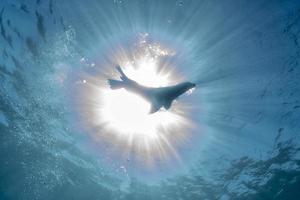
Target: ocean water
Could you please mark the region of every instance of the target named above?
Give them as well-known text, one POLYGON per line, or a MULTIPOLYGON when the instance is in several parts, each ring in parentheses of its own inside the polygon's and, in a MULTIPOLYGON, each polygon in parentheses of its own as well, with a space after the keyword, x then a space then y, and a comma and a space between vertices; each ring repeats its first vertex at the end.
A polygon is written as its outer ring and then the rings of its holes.
POLYGON ((209 0, 53 0, 0 0, 0 199, 100 199, 142 200, 151 199, 188 199, 253 200, 282 199, 300 199, 300 39, 300 1, 263 0, 259 1, 233 0, 225 1, 209 0), (93 114, 99 103, 97 95, 105 86, 105 80, 114 75, 114 64, 127 64, 141 54, 160 60, 157 65, 161 71, 167 70, 175 72, 171 83, 186 80, 194 82, 198 85, 191 95, 182 97, 174 106, 177 113, 182 109, 178 119, 182 123, 169 127, 164 136, 168 138, 158 143, 143 143, 149 149, 143 153, 133 151, 126 142, 120 142, 124 136, 113 135, 106 128, 106 121, 101 121, 103 116, 93 114), (162 145, 151 151, 157 144, 162 145))

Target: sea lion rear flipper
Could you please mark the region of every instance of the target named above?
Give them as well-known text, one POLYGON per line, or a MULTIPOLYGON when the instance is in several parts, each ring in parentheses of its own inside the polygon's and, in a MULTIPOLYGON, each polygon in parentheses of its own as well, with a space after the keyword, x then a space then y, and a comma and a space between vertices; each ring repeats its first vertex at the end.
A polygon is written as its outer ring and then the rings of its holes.
POLYGON ((116 90, 114 89, 119 89, 124 87, 124 82, 122 81, 110 79, 108 79, 108 83, 109 83, 111 89, 116 90))
POLYGON ((119 65, 116 66, 117 71, 121 74, 121 77, 119 77, 123 80, 128 80, 128 78, 123 71, 119 65))

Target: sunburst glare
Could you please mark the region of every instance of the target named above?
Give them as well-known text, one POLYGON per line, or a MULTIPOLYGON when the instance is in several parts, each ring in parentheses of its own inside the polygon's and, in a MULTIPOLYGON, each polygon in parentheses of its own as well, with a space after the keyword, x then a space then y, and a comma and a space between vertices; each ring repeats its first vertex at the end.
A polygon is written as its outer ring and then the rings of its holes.
MULTIPOLYGON (((129 136, 138 135, 145 137, 149 140, 156 138, 158 130, 161 126, 167 127, 173 124, 178 123, 174 113, 163 110, 159 112, 149 115, 150 105, 146 100, 135 94, 124 90, 125 89, 115 90, 109 90, 103 92, 102 96, 104 103, 102 110, 99 114, 107 123, 109 127, 116 130, 120 133, 125 134, 129 136)), ((147 61, 142 61, 140 66, 139 64, 135 70, 132 65, 127 65, 124 71, 129 77, 146 86, 162 86, 168 83, 167 77, 169 76, 156 74, 156 66, 154 62, 147 63, 147 61)))
MULTIPOLYGON (((133 156, 153 164, 153 161, 159 159, 168 159, 172 157, 180 160, 180 156, 176 153, 176 146, 183 142, 189 132, 188 130, 192 127, 192 123, 189 119, 189 108, 182 102, 174 102, 171 109, 167 110, 162 108, 157 112, 153 114, 149 114, 150 108, 150 103, 136 94, 126 91, 125 89, 111 90, 107 83, 107 77, 119 78, 114 71, 114 64, 107 69, 105 74, 85 77, 87 83, 81 89, 82 100, 79 106, 82 120, 92 136, 98 141, 105 142, 115 147, 119 153, 126 157, 133 156), (99 85, 100 80, 103 84, 99 85)), ((116 60, 121 66, 127 76, 142 85, 152 87, 158 87, 167 86, 173 83, 179 82, 173 70, 171 74, 172 66, 168 65, 162 66, 159 61, 166 56, 174 56, 174 51, 167 50, 161 47, 161 45, 148 43, 143 40, 137 50, 133 51, 133 59, 129 59, 129 55, 117 54, 116 60)))

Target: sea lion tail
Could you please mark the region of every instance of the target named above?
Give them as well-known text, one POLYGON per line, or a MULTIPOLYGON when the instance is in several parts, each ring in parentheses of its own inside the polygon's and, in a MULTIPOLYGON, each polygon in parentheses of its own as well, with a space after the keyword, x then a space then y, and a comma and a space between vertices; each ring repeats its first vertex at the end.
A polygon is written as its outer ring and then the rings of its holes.
POLYGON ((122 81, 110 79, 108 79, 108 83, 109 83, 111 89, 116 90, 114 89, 119 89, 124 87, 124 82, 122 81))
POLYGON ((128 78, 123 71, 119 65, 117 65, 116 68, 117 70, 120 74, 121 75, 120 78, 125 81, 129 79, 128 78))

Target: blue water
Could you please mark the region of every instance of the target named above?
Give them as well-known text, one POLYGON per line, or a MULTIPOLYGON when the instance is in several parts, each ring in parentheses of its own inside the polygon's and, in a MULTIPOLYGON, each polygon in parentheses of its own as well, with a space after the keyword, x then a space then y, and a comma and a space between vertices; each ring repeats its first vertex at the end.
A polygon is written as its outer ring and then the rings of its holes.
POLYGON ((300 70, 300 1, 266 1, 168 0, 164 1, 148 0, 64 0, 1 0, 0 5, 0 143, 0 199, 137 199, 223 199, 300 199, 300 70), (127 50, 144 34, 148 34, 149 43, 159 43, 176 50, 176 54, 164 62, 172 63, 183 77, 197 83, 197 89, 186 99, 198 108, 191 112, 191 117, 198 127, 190 133, 188 140, 177 149, 182 162, 168 161, 158 164, 154 170, 145 169, 143 163, 131 163, 104 149, 101 142, 97 143, 79 122, 75 99, 79 98, 75 88, 82 74, 92 76, 116 62, 113 54, 119 49, 127 50), (93 63, 94 69, 85 69, 93 63))

